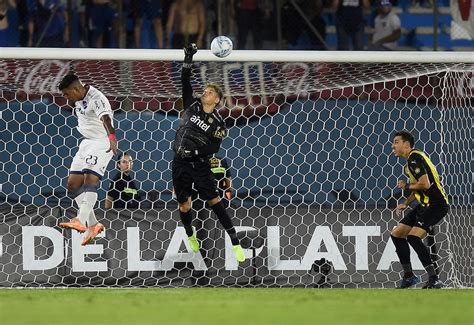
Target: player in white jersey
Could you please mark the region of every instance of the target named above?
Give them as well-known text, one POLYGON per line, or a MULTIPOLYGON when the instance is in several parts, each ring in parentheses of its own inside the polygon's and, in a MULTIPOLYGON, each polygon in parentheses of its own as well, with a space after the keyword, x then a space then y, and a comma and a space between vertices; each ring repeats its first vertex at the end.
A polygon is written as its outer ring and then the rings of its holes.
POLYGON ((105 227, 97 221, 93 209, 97 200, 97 190, 107 166, 113 155, 117 153, 117 143, 113 121, 113 112, 107 98, 97 89, 89 85, 83 85, 76 74, 68 74, 63 78, 58 87, 65 97, 75 105, 74 111, 78 119, 78 130, 84 138, 79 145, 79 149, 73 159, 70 169, 67 185, 68 192, 75 200, 79 208, 78 215, 69 222, 60 223, 60 227, 74 229, 80 232, 87 232, 81 243, 84 246, 91 242, 105 227))

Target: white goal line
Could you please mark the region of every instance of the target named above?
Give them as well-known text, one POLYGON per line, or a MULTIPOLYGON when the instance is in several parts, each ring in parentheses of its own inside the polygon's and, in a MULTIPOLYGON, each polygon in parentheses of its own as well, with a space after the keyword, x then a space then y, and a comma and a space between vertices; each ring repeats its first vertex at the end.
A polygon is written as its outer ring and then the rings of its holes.
MULTIPOLYGON (((213 55, 210 50, 200 50, 195 56, 195 61, 210 61, 273 62, 322 62, 345 63, 474 63, 474 52, 428 52, 400 51, 386 52, 364 51, 290 51, 268 50, 261 51, 247 50, 235 50, 227 58, 218 58, 213 55)), ((129 61, 181 61, 183 57, 183 50, 155 49, 81 49, 49 48, 14 48, 0 48, 0 59, 48 59, 71 60, 106 60, 129 61)))

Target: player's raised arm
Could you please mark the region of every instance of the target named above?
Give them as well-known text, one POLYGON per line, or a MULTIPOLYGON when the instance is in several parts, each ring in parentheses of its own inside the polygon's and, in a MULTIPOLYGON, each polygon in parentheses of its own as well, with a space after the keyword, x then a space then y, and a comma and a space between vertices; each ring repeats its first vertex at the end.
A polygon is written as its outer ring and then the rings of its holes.
POLYGON ((183 103, 184 109, 188 108, 193 101, 194 100, 193 95, 193 91, 190 80, 192 64, 193 56, 197 51, 197 47, 195 43, 191 43, 184 48, 185 57, 184 58, 184 62, 182 68, 181 76, 182 86, 182 91, 183 103))

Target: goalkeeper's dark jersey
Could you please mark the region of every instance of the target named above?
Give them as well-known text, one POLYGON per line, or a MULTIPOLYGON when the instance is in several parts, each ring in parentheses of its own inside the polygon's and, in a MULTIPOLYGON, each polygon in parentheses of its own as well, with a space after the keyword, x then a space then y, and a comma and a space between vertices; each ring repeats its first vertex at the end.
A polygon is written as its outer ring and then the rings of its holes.
POLYGON ((416 183, 422 175, 427 175, 431 184, 430 188, 427 190, 417 190, 413 191, 416 198, 424 207, 434 204, 439 205, 447 205, 448 201, 447 197, 441 185, 439 176, 434 166, 430 160, 421 150, 413 149, 410 153, 405 168, 405 172, 410 179, 411 183, 416 183))
MULTIPOLYGON (((219 113, 215 110, 211 113, 204 112, 200 99, 193 96, 193 91, 190 80, 191 69, 183 66, 181 74, 182 85, 183 105, 184 110, 182 114, 173 145, 173 149, 176 153, 179 147, 183 147, 187 150, 194 152, 197 150, 197 158, 207 158, 211 155, 219 151, 222 140, 226 134, 225 124, 219 113)), ((191 158, 185 160, 194 160, 191 158)))

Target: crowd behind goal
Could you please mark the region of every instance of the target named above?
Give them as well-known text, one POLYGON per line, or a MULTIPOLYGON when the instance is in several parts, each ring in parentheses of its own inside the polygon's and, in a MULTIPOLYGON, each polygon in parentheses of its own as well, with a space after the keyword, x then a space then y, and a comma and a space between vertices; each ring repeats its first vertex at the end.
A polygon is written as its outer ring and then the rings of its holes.
POLYGON ((350 1, 330 0, 296 1, 258 0, 114 0, 1 0, 0 5, 0 46, 44 47, 167 48, 182 48, 188 42, 195 42, 201 48, 209 46, 211 40, 218 35, 229 35, 238 49, 341 50, 473 50, 472 15, 469 11, 470 7, 462 1, 400 0, 360 0, 350 1))

